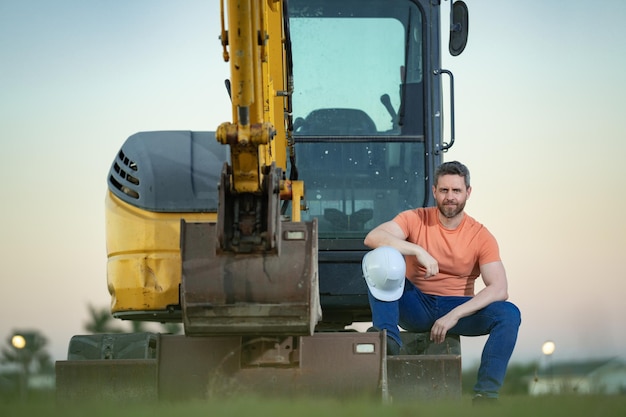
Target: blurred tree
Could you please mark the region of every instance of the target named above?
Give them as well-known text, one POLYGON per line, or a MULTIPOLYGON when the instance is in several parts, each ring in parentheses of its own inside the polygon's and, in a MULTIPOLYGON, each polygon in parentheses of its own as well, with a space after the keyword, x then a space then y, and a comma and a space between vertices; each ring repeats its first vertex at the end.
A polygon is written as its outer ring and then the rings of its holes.
MULTIPOLYGON (((533 375, 533 374, 537 368, 537 362, 531 362, 529 363, 513 363, 509 364, 505 380, 500 393, 502 395, 528 395, 528 378, 533 375)), ((462 380, 462 388, 464 393, 473 394, 473 387, 476 381, 478 370, 478 365, 469 369, 463 371, 462 380)))
POLYGON ((97 308, 90 304, 88 305, 89 315, 89 320, 85 323, 84 328, 87 332, 96 334, 99 333, 120 333, 124 332, 124 329, 116 325, 116 324, 112 315, 107 307, 97 308))
POLYGON ((162 327, 164 328, 164 332, 166 333, 175 334, 181 334, 183 333, 183 329, 182 324, 178 323, 162 323, 162 327))
POLYGON ((510 364, 507 370, 507 373, 503 387, 501 392, 504 394, 523 395, 529 394, 528 387, 529 380, 536 371, 538 364, 537 362, 530 362, 528 363, 518 363, 510 364))
POLYGON ((131 327, 131 332, 136 333, 143 332, 147 331, 145 327, 145 322, 139 321, 130 321, 131 327))
POLYGON ((0 363, 18 365, 25 373, 38 373, 53 372, 54 366, 51 357, 45 348, 48 342, 45 336, 40 332, 36 330, 15 330, 7 339, 7 346, 2 348, 1 352, 0 363))
POLYGON ((7 393, 18 393, 22 401, 26 401, 29 395, 29 383, 30 375, 37 374, 54 374, 54 365, 49 354, 45 349, 48 341, 41 332, 34 330, 16 330, 11 333, 6 340, 8 345, 1 349, 0 363, 7 364, 14 367, 14 382, 10 382, 12 378, 4 378, 5 386, 3 396, 7 393), (8 381, 8 391, 5 390, 8 381))
MULTIPOLYGON (((84 328, 87 332, 95 334, 100 333, 118 333, 131 332, 136 333, 149 331, 146 326, 146 322, 138 321, 130 321, 130 329, 128 330, 123 327, 120 322, 115 320, 107 307, 96 308, 92 304, 88 305, 89 315, 89 320, 85 323, 84 328)), ((159 323, 162 332, 165 333, 177 334, 182 333, 182 325, 178 323, 159 323)))

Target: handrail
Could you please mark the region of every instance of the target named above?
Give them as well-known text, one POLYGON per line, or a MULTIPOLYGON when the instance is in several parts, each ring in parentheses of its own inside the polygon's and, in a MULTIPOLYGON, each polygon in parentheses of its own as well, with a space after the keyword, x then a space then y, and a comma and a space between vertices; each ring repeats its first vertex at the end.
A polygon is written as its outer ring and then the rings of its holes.
POLYGON ((439 75, 443 73, 449 76, 450 82, 450 113, 451 135, 449 143, 447 142, 442 142, 441 148, 439 148, 439 144, 436 144, 435 154, 437 155, 443 152, 447 152, 453 145, 455 141, 455 123, 454 100, 454 80, 452 72, 448 70, 444 69, 434 69, 434 75, 439 75))

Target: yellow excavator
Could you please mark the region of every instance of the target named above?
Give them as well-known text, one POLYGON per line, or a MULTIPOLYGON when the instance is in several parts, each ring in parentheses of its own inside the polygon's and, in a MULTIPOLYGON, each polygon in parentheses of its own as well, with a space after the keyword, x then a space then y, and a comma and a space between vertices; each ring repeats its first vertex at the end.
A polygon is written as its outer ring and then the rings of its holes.
POLYGON ((141 132, 128 137, 115 157, 109 173, 106 201, 107 276, 113 316, 118 319, 183 323, 184 334, 143 333, 76 335, 69 342, 68 359, 56 363, 58 399, 69 401, 88 399, 188 399, 247 393, 397 397, 452 397, 460 395, 461 356, 458 337, 450 336, 443 345, 431 345, 423 335, 403 332, 404 346, 400 356, 386 356, 385 333, 358 331, 355 324, 371 321, 366 285, 361 272, 365 233, 404 209, 432 205, 432 173, 454 141, 454 93, 452 72, 441 68, 441 15, 450 13, 449 52, 460 55, 467 42, 468 12, 462 0, 449 5, 434 0, 220 0, 222 57, 231 65, 226 87, 232 103, 232 121, 220 124, 213 132, 177 131, 141 132), (450 110, 448 126, 444 130, 443 109, 446 101, 450 110), (447 80, 450 97, 444 101, 443 85, 447 80))

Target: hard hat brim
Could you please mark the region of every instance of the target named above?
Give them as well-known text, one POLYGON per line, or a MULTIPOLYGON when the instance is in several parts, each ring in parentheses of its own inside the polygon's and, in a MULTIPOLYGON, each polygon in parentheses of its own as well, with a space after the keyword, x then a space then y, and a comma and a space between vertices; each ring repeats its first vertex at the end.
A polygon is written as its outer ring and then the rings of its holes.
POLYGON ((404 291, 405 282, 403 281, 401 285, 396 289, 392 291, 386 290, 382 290, 372 286, 366 281, 369 290, 373 296, 377 299, 381 301, 389 302, 394 301, 400 299, 404 291))

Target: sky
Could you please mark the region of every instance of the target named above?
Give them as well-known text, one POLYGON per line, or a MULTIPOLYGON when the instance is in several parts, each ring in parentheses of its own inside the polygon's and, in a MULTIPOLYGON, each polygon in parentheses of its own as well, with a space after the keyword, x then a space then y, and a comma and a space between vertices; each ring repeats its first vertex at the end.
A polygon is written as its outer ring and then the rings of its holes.
MULTIPOLYGON (((542 361, 541 345, 549 339, 556 343, 552 361, 626 356, 626 302, 626 272, 621 269, 626 241, 626 225, 623 162, 626 151, 626 120, 623 101, 626 96, 626 55, 622 40, 626 38, 626 3, 621 0, 589 1, 502 1, 466 0, 470 10, 469 43, 461 57, 444 56, 443 67, 453 71, 455 83, 456 142, 444 159, 463 161, 471 170, 473 191, 465 209, 497 237, 509 280, 509 296, 522 310, 522 324, 512 362, 542 361)), ((106 178, 113 157, 130 134, 148 130, 212 130, 232 116, 223 81, 228 75, 228 65, 223 62, 219 39, 219 1, 111 0, 0 0, 0 152, 1 234, 0 344, 18 329, 36 329, 45 333, 53 359, 65 359, 70 336, 84 333, 88 305, 108 307, 104 213, 106 178)), ((484 337, 462 339, 464 367, 478 362, 484 337)))

